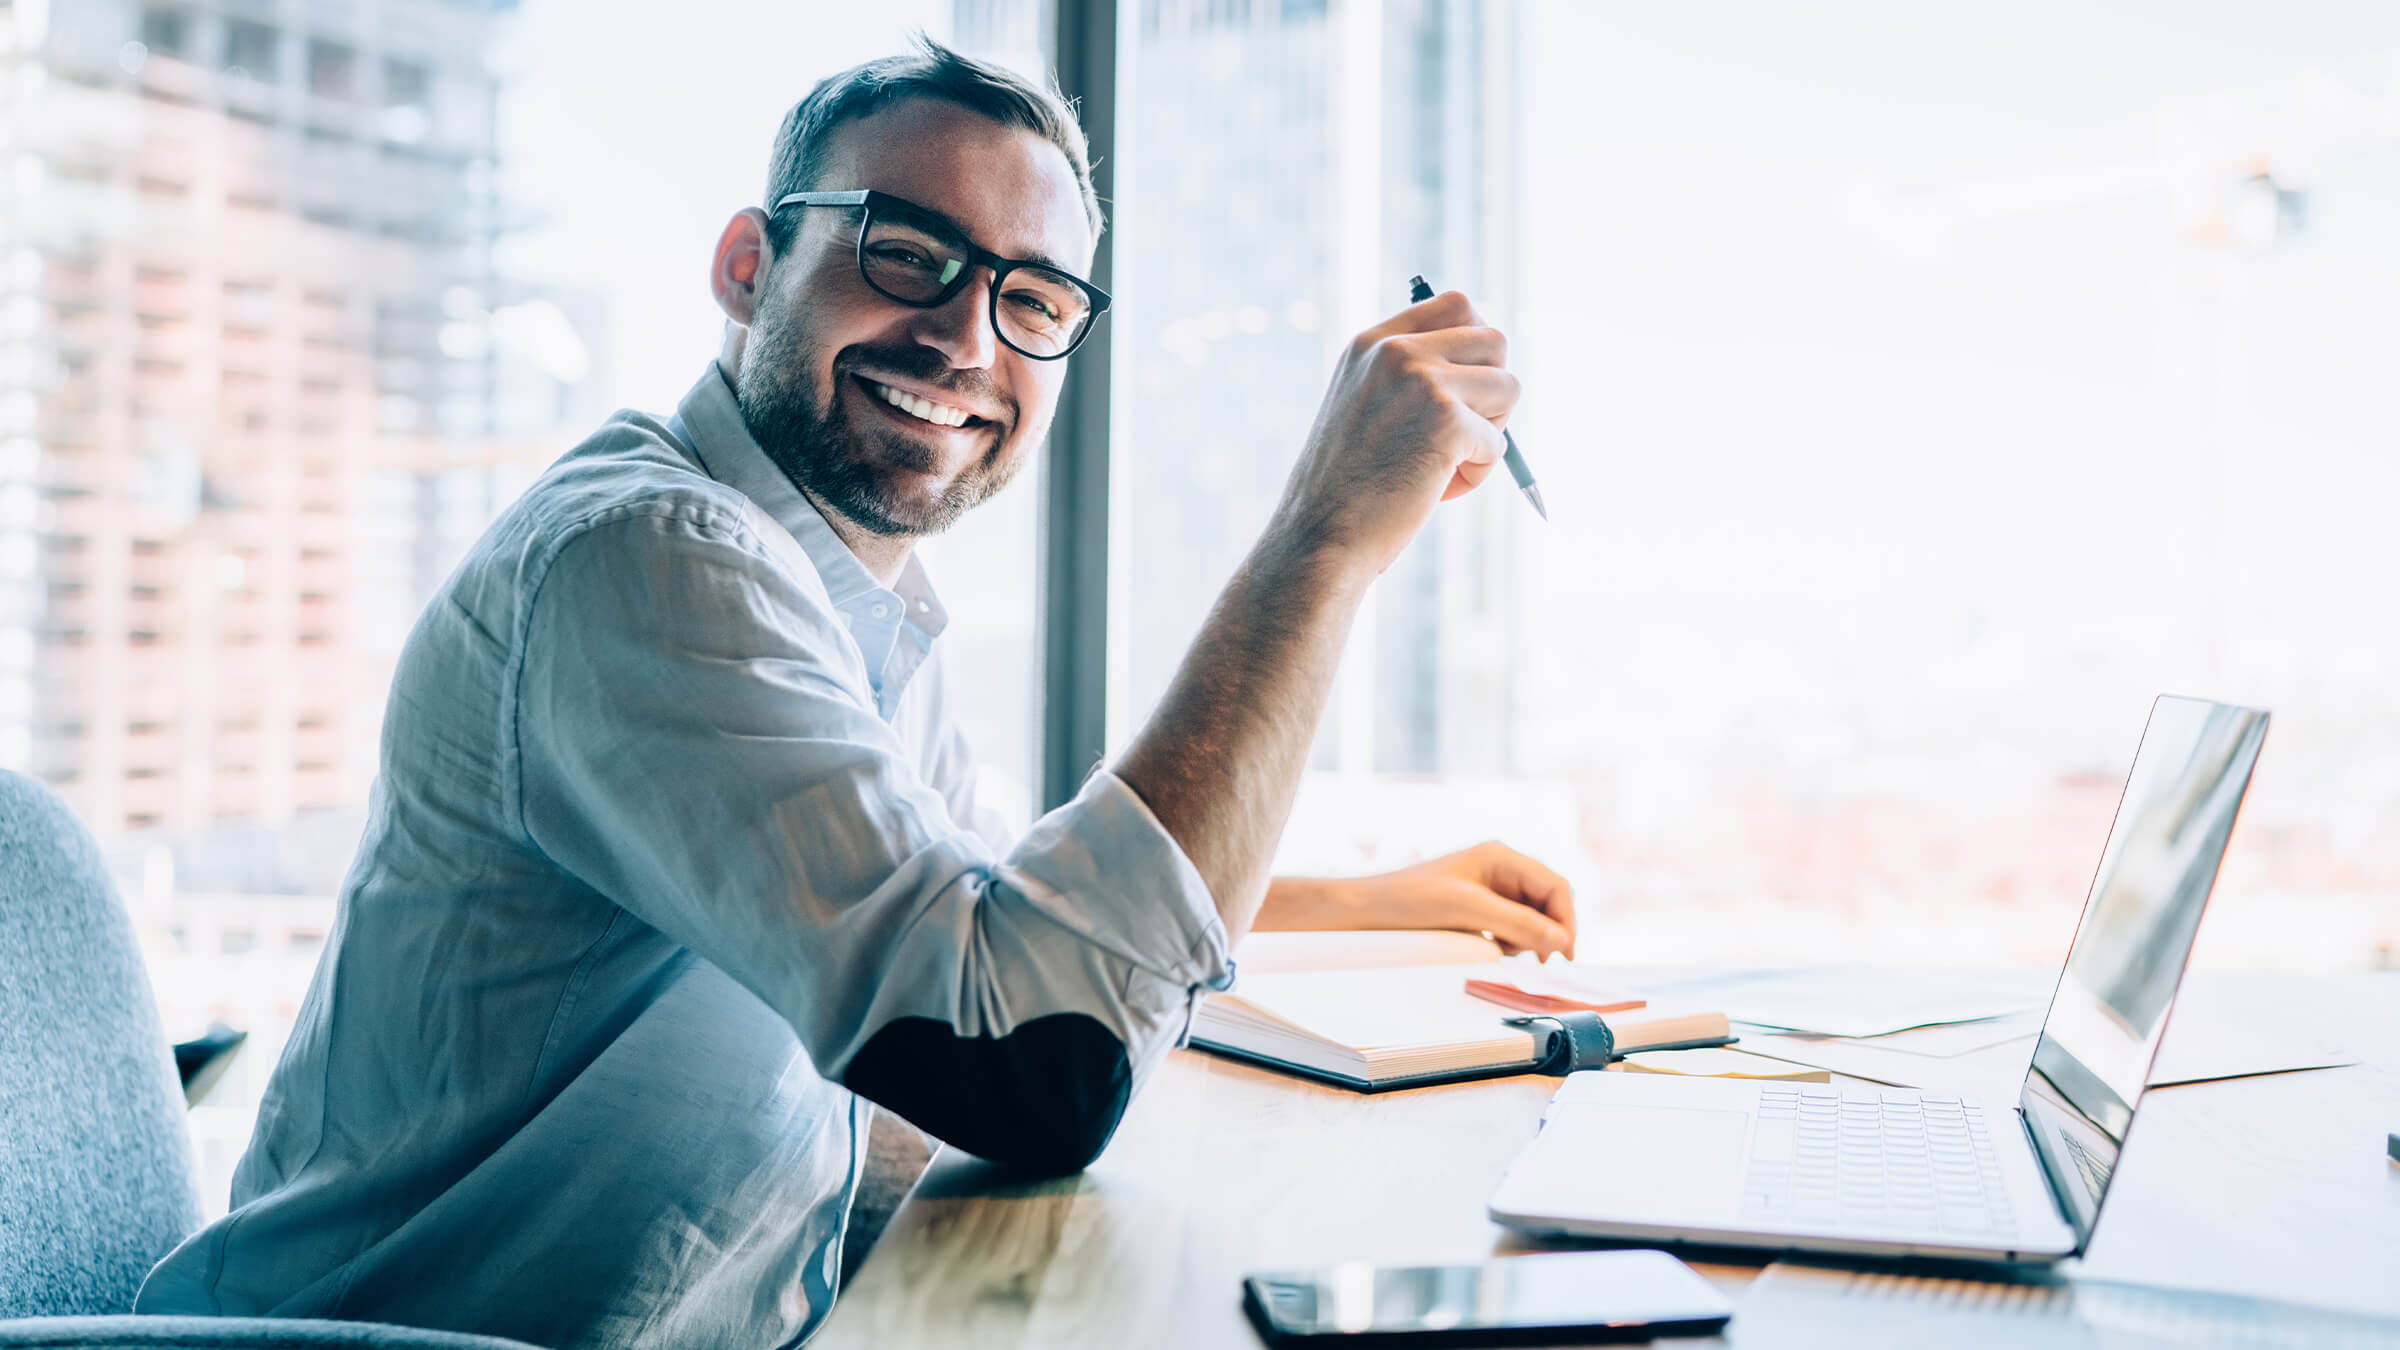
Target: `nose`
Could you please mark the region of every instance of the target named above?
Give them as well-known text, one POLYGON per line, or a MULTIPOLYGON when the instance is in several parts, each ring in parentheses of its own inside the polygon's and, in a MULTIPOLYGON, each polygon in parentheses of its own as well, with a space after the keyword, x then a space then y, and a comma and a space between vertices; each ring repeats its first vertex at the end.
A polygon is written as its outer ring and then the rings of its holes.
POLYGON ((990 320, 992 275, 989 268, 977 266, 970 280, 944 304, 918 312, 910 333, 918 343, 940 352, 954 369, 988 369, 996 362, 998 341, 990 320))

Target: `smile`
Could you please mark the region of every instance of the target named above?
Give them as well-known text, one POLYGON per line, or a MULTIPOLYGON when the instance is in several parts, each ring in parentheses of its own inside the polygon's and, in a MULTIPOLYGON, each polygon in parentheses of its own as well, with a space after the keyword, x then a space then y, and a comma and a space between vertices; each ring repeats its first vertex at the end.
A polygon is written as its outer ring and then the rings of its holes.
POLYGON ((958 428, 978 419, 964 410, 946 405, 867 379, 862 376, 859 381, 876 396, 896 408, 926 422, 945 427, 958 428))

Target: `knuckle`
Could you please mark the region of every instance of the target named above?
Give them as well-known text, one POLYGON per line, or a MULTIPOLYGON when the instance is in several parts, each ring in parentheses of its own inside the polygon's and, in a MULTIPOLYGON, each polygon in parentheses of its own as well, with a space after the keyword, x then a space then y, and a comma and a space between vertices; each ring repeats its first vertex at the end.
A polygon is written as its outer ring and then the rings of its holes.
POLYGON ((1371 356, 1371 369, 1399 394, 1428 398, 1441 398, 1446 392, 1438 363, 1425 359, 1423 354, 1399 339, 1386 339, 1371 356))
POLYGON ((1402 338, 1395 336, 1385 336, 1369 342, 1363 354, 1365 362, 1371 372, 1386 377, 1405 373, 1411 362, 1411 353, 1402 338))

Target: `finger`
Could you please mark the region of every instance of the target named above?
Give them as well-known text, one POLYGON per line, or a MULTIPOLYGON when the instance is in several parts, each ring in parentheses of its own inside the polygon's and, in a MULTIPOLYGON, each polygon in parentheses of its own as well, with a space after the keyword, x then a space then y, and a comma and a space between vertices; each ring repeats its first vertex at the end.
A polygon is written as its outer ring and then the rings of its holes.
POLYGON ((1449 462, 1450 474, 1444 481, 1439 501, 1449 501, 1471 491, 1490 475, 1504 452, 1505 446, 1500 432, 1490 422, 1463 412, 1460 417, 1464 434, 1455 444, 1458 454, 1449 462))
POLYGON ((1360 332, 1354 340, 1354 347, 1365 348, 1393 338, 1462 329, 1480 329, 1486 327, 1483 317, 1458 293, 1450 292, 1400 311, 1389 318, 1360 332))
POLYGON ((1475 325, 1407 333, 1390 337, 1387 341, 1422 358, 1441 360, 1450 364, 1505 367, 1508 349, 1507 335, 1497 328, 1475 325))
POLYGON ((1451 481, 1445 488, 1441 500, 1448 501, 1471 491, 1490 475, 1496 461, 1484 460, 1463 463, 1454 471, 1451 481))
POLYGON ((1444 291, 1425 301, 1414 303, 1377 327, 1394 332, 1419 332, 1442 328, 1482 326, 1482 317, 1464 294, 1457 291, 1444 291))
POLYGON ((1441 386, 1460 402, 1497 428, 1498 421, 1513 411, 1521 395, 1521 384, 1515 373, 1499 368, 1476 365, 1452 365, 1440 369, 1438 376, 1441 386))
POLYGON ((1534 859, 1495 841, 1476 849, 1481 881, 1495 892, 1541 911, 1567 932, 1570 950, 1576 925, 1572 888, 1565 878, 1534 859))
POLYGON ((1462 413, 1459 417, 1463 434, 1457 445, 1457 455, 1450 466, 1454 472, 1470 465, 1487 466, 1497 462, 1505 451, 1505 442, 1498 428, 1483 417, 1462 413))
POLYGON ((1487 932, 1508 951, 1531 950, 1543 956, 1572 952, 1572 933, 1537 910, 1472 883, 1461 883, 1456 899, 1457 926, 1487 932))

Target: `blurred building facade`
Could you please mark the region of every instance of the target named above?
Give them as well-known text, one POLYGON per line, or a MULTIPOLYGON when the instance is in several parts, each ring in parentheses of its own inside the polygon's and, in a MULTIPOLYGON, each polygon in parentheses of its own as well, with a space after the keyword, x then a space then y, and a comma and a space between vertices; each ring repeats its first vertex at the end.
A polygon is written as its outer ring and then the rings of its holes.
MULTIPOLYGON (((1116 455, 1129 585, 1122 608, 1129 717, 1139 718, 1164 690, 1214 594, 1263 527, 1312 421, 1343 343, 1406 305, 1411 275, 1470 294, 1488 318, 1505 323, 1514 294, 1515 17, 1511 7, 1464 0, 1399 0, 1381 4, 1288 0, 1230 4, 1145 0, 1130 18, 1133 86, 1120 180, 1119 360, 1127 409, 1116 455)), ((1521 618, 1508 585, 1519 500, 1493 491, 1441 511, 1380 583, 1358 624, 1313 762, 1334 774, 1477 775, 1509 771, 1514 690, 1507 654, 1521 618)))
POLYGON ((495 82, 484 61, 509 0, 226 0, 222 3, 0 0, 0 539, 0 765, 37 774, 63 794, 115 859, 171 1036, 223 1021, 254 1033, 229 1077, 191 1119, 210 1209, 221 1209, 257 1103, 334 918, 333 894, 363 821, 389 677, 402 640, 431 591, 502 506, 604 413, 595 339, 605 318, 594 295, 520 283, 496 272, 493 248, 508 224, 495 191, 495 82))
POLYGON ((482 55, 508 3, 444 0, 191 4, 101 0, 42 6, 0 4, 0 141, 12 178, 0 221, 0 746, 0 760, 54 785, 105 840, 168 843, 211 884, 235 890, 330 889, 365 801, 390 665, 423 599, 492 515, 562 448, 554 427, 591 420, 593 301, 511 285, 495 274, 495 85, 482 55), (292 846, 311 820, 344 820, 322 847, 292 846))

